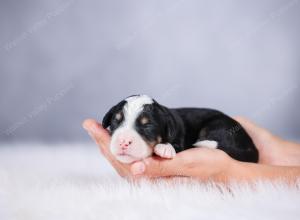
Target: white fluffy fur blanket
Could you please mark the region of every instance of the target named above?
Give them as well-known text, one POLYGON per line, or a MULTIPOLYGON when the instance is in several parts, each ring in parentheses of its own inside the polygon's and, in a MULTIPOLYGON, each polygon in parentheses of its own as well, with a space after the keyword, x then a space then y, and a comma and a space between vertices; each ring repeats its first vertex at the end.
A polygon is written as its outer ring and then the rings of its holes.
POLYGON ((172 183, 159 182, 155 184, 146 181, 136 185, 130 184, 116 175, 99 153, 96 146, 82 145, 75 145, 50 146, 42 145, 28 146, 23 145, 15 146, 0 146, 0 220, 27 220, 44 219, 48 220, 105 219, 203 219, 228 219, 232 220, 251 219, 300 219, 300 184, 296 187, 289 187, 281 183, 258 183, 254 188, 246 185, 233 185, 229 191, 212 184, 204 184, 188 181, 180 181, 176 180, 172 183))

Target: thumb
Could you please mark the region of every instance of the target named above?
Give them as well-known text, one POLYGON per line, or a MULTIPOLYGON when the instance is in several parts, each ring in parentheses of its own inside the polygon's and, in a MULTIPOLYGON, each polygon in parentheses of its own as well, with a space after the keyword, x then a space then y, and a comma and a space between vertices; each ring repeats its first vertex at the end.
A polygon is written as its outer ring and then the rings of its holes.
POLYGON ((159 177, 164 177, 171 176, 182 175, 183 172, 180 168, 178 159, 176 159, 176 157, 172 159, 165 159, 158 157, 154 156, 145 159, 141 161, 136 162, 131 165, 131 173, 135 176, 159 177))
POLYGON ((108 150, 108 146, 110 142, 110 136, 107 130, 102 127, 96 120, 92 119, 86 119, 83 123, 82 125, 83 127, 90 135, 96 142, 99 146, 102 152, 106 154, 108 150))

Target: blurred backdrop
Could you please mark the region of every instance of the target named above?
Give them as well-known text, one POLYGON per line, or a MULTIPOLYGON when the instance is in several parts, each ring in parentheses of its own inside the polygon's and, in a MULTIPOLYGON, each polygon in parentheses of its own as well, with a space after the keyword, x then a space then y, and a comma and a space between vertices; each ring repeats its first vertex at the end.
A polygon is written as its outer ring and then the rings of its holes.
POLYGON ((230 0, 223 1, 201 0, 159 0, 151 1, 129 0, 125 1, 119 0, 104 1, 100 0, 23 0, 0 0, 0 140, 4 142, 76 142, 89 141, 88 137, 81 127, 81 122, 89 117, 101 120, 105 112, 114 104, 132 94, 148 94, 169 107, 192 106, 216 108, 232 116, 243 115, 253 120, 277 134, 286 138, 300 139, 299 95, 300 91, 300 0, 251 0, 246 1, 230 0))

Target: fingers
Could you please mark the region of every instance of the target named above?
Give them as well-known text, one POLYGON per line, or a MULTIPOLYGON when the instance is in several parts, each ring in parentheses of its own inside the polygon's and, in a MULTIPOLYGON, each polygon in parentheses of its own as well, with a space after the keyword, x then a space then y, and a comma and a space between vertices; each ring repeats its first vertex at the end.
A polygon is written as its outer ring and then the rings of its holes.
POLYGON ((129 175, 129 167, 126 167, 128 166, 117 161, 111 153, 109 149, 110 140, 111 138, 107 130, 103 128, 101 124, 99 124, 96 120, 92 119, 88 119, 84 121, 82 125, 83 127, 90 135, 95 141, 98 145, 102 153, 108 160, 120 175, 124 177, 129 175))
POLYGON ((137 176, 156 177, 157 177, 178 176, 180 176, 184 173, 181 169, 180 163, 179 159, 176 159, 176 157, 172 159, 165 159, 158 157, 153 156, 155 157, 146 158, 145 160, 136 162, 131 165, 131 172, 134 176, 139 177, 137 176))
MULTIPOLYGON (((130 166, 130 170, 131 174, 137 177, 140 176, 154 177, 165 176, 169 176, 174 175, 177 164, 175 160, 164 160, 158 157, 152 157, 144 160, 145 161, 140 161, 135 163, 130 166)), ((107 130, 102 127, 96 120, 90 119, 86 119, 82 125, 83 127, 97 143, 99 146, 101 151, 104 155, 112 164, 116 169, 121 176, 129 176, 129 166, 127 169, 127 165, 119 163, 111 154, 108 147, 110 142, 110 136, 107 130)))
POLYGON ((90 135, 96 142, 100 147, 101 151, 105 151, 102 153, 107 153, 108 149, 107 145, 108 146, 110 142, 110 136, 107 130, 102 127, 96 120, 90 119, 86 119, 83 123, 82 125, 83 127, 90 135))
POLYGON ((109 147, 110 139, 111 139, 109 134, 107 130, 102 127, 96 120, 92 119, 86 119, 83 123, 82 125, 84 129, 85 129, 98 145, 101 152, 111 163, 112 161, 113 163, 114 159, 110 152, 109 147))
POLYGON ((105 145, 109 144, 110 140, 110 136, 107 130, 103 128, 101 124, 99 124, 96 120, 92 119, 86 119, 83 123, 83 128, 90 132, 93 137, 101 144, 105 145))

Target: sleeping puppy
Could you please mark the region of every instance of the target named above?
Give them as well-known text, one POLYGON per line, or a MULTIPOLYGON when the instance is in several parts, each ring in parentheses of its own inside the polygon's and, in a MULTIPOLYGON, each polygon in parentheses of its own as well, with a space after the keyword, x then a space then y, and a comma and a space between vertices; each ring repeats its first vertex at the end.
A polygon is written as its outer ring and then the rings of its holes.
POLYGON ((140 160, 155 154, 163 158, 174 158, 178 152, 195 147, 205 147, 223 150, 233 158, 241 161, 254 162, 258 162, 258 152, 253 142, 249 136, 239 123, 221 112, 215 110, 202 108, 179 108, 171 109, 161 105, 151 98, 145 95, 135 95, 127 98, 111 108, 106 114, 103 119, 102 124, 104 128, 108 128, 112 136, 110 147, 111 152, 120 162, 129 163, 140 160))

